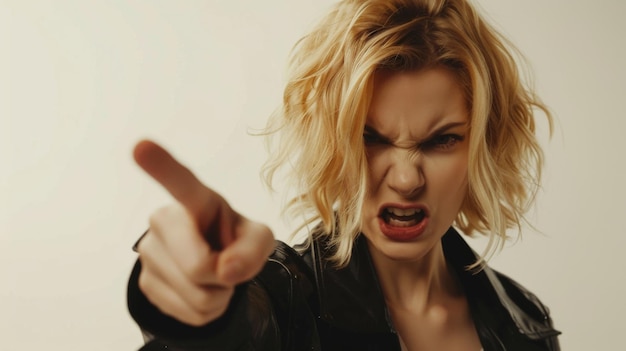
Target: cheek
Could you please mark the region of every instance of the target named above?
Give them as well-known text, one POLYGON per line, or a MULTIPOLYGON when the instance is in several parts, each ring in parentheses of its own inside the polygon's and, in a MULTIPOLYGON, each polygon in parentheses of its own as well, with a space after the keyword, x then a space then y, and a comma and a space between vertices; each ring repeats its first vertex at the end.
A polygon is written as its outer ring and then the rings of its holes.
POLYGON ((384 150, 377 150, 373 148, 367 151, 366 155, 366 159, 368 172, 367 179, 368 195, 372 195, 371 193, 375 191, 379 186, 384 176, 386 168, 387 168, 386 163, 387 157, 384 150))
POLYGON ((453 193, 454 197, 460 200, 464 199, 467 193, 468 187, 468 167, 467 158, 465 157, 451 165, 450 174, 450 182, 451 186, 455 187, 456 191, 453 193))
POLYGON ((428 166, 423 169, 428 169, 427 180, 427 185, 435 186, 446 193, 455 198, 461 196, 463 198, 467 190, 468 180, 468 160, 466 154, 459 154, 455 155, 447 155, 450 157, 442 158, 429 159, 428 166))
POLYGON ((463 183, 467 183, 468 171, 468 162, 467 158, 461 155, 451 162, 448 167, 449 173, 452 178, 457 180, 457 182, 463 183))

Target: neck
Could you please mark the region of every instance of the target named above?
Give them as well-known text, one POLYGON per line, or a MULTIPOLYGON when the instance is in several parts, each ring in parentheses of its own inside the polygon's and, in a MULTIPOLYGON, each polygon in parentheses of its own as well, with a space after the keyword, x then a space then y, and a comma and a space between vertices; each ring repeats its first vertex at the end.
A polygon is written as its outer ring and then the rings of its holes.
POLYGON ((438 242, 427 254, 419 259, 408 261, 393 260, 379 252, 370 248, 373 263, 376 270, 383 294, 387 303, 390 307, 422 312, 427 311, 429 307, 439 303, 449 297, 461 295, 460 289, 448 267, 445 259, 441 242, 438 242))

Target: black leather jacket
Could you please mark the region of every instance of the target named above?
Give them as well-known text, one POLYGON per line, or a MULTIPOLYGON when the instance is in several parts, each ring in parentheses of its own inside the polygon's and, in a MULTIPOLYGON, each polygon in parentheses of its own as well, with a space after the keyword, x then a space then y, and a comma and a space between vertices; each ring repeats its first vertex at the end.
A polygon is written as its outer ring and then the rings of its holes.
MULTIPOLYGON (((138 288, 137 281, 141 267, 138 261, 131 276, 128 291, 129 311, 142 329, 147 344, 140 351, 158 350, 400 350, 400 344, 386 307, 369 254, 365 239, 359 238, 355 243, 352 257, 347 267, 336 270, 326 263, 324 243, 314 242, 308 247, 292 248, 280 242, 261 273, 252 281, 237 288, 228 310, 219 320, 202 327, 189 327, 163 314, 150 304, 138 288)), ((457 275, 464 289, 481 343, 485 351, 521 351, 560 350, 557 337, 561 333, 554 329, 547 308, 531 293, 509 278, 487 267, 477 273, 469 272, 464 268, 476 261, 476 255, 455 230, 451 228, 442 239, 446 259, 457 275)))

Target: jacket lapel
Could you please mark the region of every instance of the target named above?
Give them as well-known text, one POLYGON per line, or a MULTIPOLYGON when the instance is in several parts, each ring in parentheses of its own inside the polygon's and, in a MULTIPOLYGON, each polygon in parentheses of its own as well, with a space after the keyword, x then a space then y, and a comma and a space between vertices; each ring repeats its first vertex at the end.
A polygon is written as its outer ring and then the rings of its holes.
MULTIPOLYGON (((536 297, 515 282, 486 266, 478 272, 467 271, 467 267, 476 261, 477 255, 452 227, 441 239, 446 259, 457 275, 466 294, 472 315, 481 341, 486 351, 497 351, 501 350, 516 351, 509 346, 512 343, 522 345, 520 351, 545 350, 545 347, 536 348, 532 345, 546 344, 534 341, 561 334, 551 326, 547 311, 536 297)), ((341 269, 333 269, 327 259, 329 251, 324 241, 314 240, 305 258, 313 268, 317 287, 320 318, 334 328, 361 333, 395 333, 364 237, 360 235, 355 242, 351 259, 348 265, 341 269)))
POLYGON ((328 250, 323 242, 315 241, 311 248, 313 256, 314 272, 319 295, 320 317, 330 325, 340 329, 358 332, 379 333, 387 333, 393 331, 391 320, 370 258, 365 239, 360 236, 355 242, 350 262, 345 268, 339 269, 333 268, 326 258, 328 257, 328 250))

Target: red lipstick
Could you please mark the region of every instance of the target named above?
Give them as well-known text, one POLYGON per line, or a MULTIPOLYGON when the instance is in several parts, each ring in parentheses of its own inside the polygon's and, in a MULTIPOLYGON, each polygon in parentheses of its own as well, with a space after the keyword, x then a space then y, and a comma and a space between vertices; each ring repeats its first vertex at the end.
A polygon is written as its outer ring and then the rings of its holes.
POLYGON ((379 226, 382 233, 390 239, 396 241, 409 241, 414 239, 423 234, 428 224, 429 215, 427 210, 424 206, 416 205, 390 204, 385 204, 381 209, 379 213, 379 226), (408 216, 394 214, 393 208, 398 210, 394 211, 404 213, 408 210, 416 210, 412 215, 408 216), (403 220, 399 219, 390 220, 393 216, 400 218, 404 218, 403 220), (403 225, 396 225, 404 221, 403 225))

